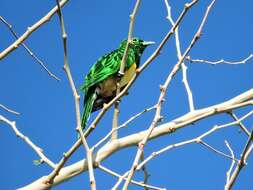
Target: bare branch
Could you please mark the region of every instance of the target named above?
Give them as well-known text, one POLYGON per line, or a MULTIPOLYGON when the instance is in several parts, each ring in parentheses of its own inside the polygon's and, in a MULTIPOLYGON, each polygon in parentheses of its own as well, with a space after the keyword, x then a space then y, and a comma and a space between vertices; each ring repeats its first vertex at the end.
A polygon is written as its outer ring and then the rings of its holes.
MULTIPOLYGON (((77 129, 80 135, 82 144, 83 144, 86 151, 88 164, 88 168, 90 180, 91 190, 96 190, 96 183, 94 175, 93 167, 92 154, 92 150, 90 150, 87 142, 84 136, 83 132, 81 128, 80 113, 80 97, 77 92, 72 76, 69 65, 68 61, 67 46, 67 35, 64 24, 64 20, 63 17, 59 0, 56 0, 56 1, 58 8, 58 14, 60 22, 60 27, 61 25, 63 43, 64 51, 64 68, 72 90, 75 102, 76 120, 77 125, 77 129)), ((56 168, 52 171, 50 175, 48 175, 48 183, 52 183, 54 179, 58 174, 65 163, 71 155, 72 154, 63 154, 63 158, 61 160, 58 164, 56 168)))
MULTIPOLYGON (((143 183, 146 184, 148 183, 148 178, 150 177, 150 173, 149 175, 146 165, 145 164, 142 166, 142 170, 144 174, 144 179, 143 183)), ((141 156, 141 161, 144 161, 144 151, 141 156)), ((148 188, 144 188, 147 190, 148 190, 148 188)))
POLYGON ((30 137, 28 137, 24 135, 18 130, 16 126, 16 122, 15 121, 11 121, 4 117, 5 116, 0 115, 0 121, 2 121, 8 124, 12 128, 16 135, 16 136, 20 138, 28 144, 37 154, 41 159, 41 162, 43 162, 47 163, 50 167, 55 168, 56 168, 56 165, 49 159, 44 155, 43 150, 32 142, 29 138, 30 137))
POLYGON ((234 157, 224 153, 216 149, 207 143, 202 140, 200 140, 199 143, 206 147, 217 154, 218 154, 225 157, 230 159, 234 161, 240 161, 238 159, 234 158, 234 157))
MULTIPOLYGON (((120 79, 124 74, 125 67, 128 53, 129 47, 129 45, 132 39, 133 30, 134 26, 135 17, 141 2, 141 0, 136 0, 136 2, 133 11, 130 15, 130 21, 128 35, 127 43, 125 49, 122 59, 119 72, 118 74, 119 74, 117 85, 116 95, 119 95, 120 91, 120 87, 119 82, 120 84, 120 79)), ((113 133, 112 134, 112 140, 118 139, 117 138, 117 132, 116 128, 118 127, 119 107, 119 101, 117 101, 116 100, 115 105, 113 120, 113 129, 115 129, 113 133)))
POLYGON ((16 115, 20 115, 20 113, 13 110, 1 104, 0 103, 0 108, 1 108, 8 112, 16 115))
POLYGON ((250 132, 248 130, 243 124, 241 121, 240 122, 238 118, 232 111, 227 113, 230 115, 236 122, 237 120, 237 123, 242 130, 243 132, 244 130, 244 133, 248 136, 250 136, 250 132))
POLYGON ((250 148, 253 146, 251 145, 253 138, 253 127, 250 135, 246 143, 243 151, 242 152, 241 157, 234 170, 229 180, 226 184, 225 186, 225 190, 230 190, 234 184, 237 178, 243 167, 244 167, 249 156, 252 151, 253 148, 250 148), (251 150, 249 153, 248 150, 251 150))
MULTIPOLYGON (((253 88, 225 102, 215 105, 190 112, 184 115, 169 122, 156 127, 149 138, 149 140, 173 133, 180 129, 184 127, 193 127, 189 124, 195 123, 198 121, 216 114, 225 113, 233 109, 244 107, 249 105, 253 105, 253 88)), ((94 162, 99 163, 110 156, 118 151, 128 147, 138 145, 143 139, 146 135, 148 131, 144 130, 135 134, 120 138, 114 141, 112 141, 104 145, 94 156, 94 162)), ((86 158, 62 169, 55 179, 52 185, 54 186, 63 182, 85 171, 87 171, 88 167, 86 158)), ((45 184, 45 179, 47 179, 47 176, 43 176, 32 183, 19 189, 28 190, 32 189, 37 190, 42 190, 49 189, 49 186, 45 184)), ((81 143, 80 138, 71 148, 66 154, 73 154, 80 145, 81 143)))
POLYGON ((128 37, 126 46, 123 57, 122 59, 119 73, 122 75, 124 75, 125 66, 127 58, 128 51, 130 42, 131 42, 132 38, 133 31, 135 18, 136 16, 136 14, 140 5, 141 1, 142 0, 136 0, 136 1, 133 11, 130 15, 130 22, 129 26, 128 37))
POLYGON ((156 108, 156 106, 152 106, 152 107, 145 109, 142 111, 133 116, 125 122, 119 126, 115 129, 114 128, 104 137, 97 143, 93 146, 93 149, 95 149, 108 139, 112 134, 115 131, 113 130, 118 130, 125 127, 134 120, 139 117, 145 113, 150 111, 156 108))
MULTIPOLYGON (((209 149, 210 150, 220 155, 238 162, 240 161, 233 156, 228 155, 216 149, 203 141, 202 139, 210 135, 218 130, 235 125, 237 123, 235 122, 231 122, 226 124, 218 126, 215 126, 211 129, 197 137, 192 139, 180 142, 175 144, 169 145, 151 154, 145 160, 138 164, 136 170, 140 170, 141 167, 149 161, 155 157, 156 157, 161 154, 170 150, 176 148, 190 144, 195 143, 199 143, 203 145, 209 149)), ((245 119, 253 114, 253 111, 250 112, 241 118, 239 119, 241 120, 245 119)))
MULTIPOLYGON (((27 31, 20 36, 17 40, 4 50, 1 52, 0 53, 0 60, 1 60, 5 57, 11 52, 19 47, 30 35, 44 24, 49 21, 54 14, 58 11, 58 7, 56 6, 43 17, 38 21, 32 25, 33 26, 27 28, 27 31)), ((68 1, 69 0, 61 0, 60 5, 61 7, 65 5, 68 1)))
POLYGON ((248 63, 249 60, 253 58, 253 54, 250 54, 248 57, 240 61, 227 61, 223 59, 222 59, 218 61, 212 61, 197 59, 191 59, 189 55, 186 59, 191 62, 194 63, 205 63, 214 65, 221 64, 232 64, 230 65, 244 64, 248 63))
MULTIPOLYGON (((200 37, 202 30, 207 18, 210 11, 215 2, 215 0, 213 0, 209 6, 208 6, 205 14, 199 27, 190 44, 179 61, 178 62, 173 68, 171 72, 165 82, 161 87, 161 91, 159 99, 157 103, 157 108, 155 116, 151 125, 149 128, 147 133, 145 137, 139 144, 137 152, 134 160, 129 173, 128 178, 123 187, 123 190, 127 190, 128 188, 129 183, 133 176, 139 161, 145 145, 149 138, 149 137, 154 129, 161 120, 161 108, 166 92, 166 90, 175 74, 177 73, 180 68, 183 61, 190 51, 196 42, 200 37)), ((187 5, 188 4, 184 5, 187 6, 187 5)))
MULTIPOLYGON (((235 161, 233 158, 229 169, 226 174, 227 178, 226 179, 226 184, 228 184, 231 174, 233 168, 235 163, 235 161)), ((235 158, 234 153, 231 147, 227 141, 225 139, 225 143, 229 150, 231 154, 231 157, 234 158, 235 158)), ((226 186, 225 184, 225 188, 226 190, 226 186)))
MULTIPOLYGON (((117 182, 115 184, 111 189, 113 190, 117 190, 119 186, 123 180, 123 179, 127 180, 127 178, 126 178, 129 172, 125 172, 122 176, 119 177, 117 182)), ((132 181, 131 179, 130 181, 132 181)))
MULTIPOLYGON (((131 183, 141 187, 147 188, 151 190, 165 190, 165 188, 159 188, 151 185, 145 184, 141 182, 136 182, 138 181, 131 180, 131 183)), ((100 164, 99 166, 98 164, 98 168, 107 173, 118 178, 118 179, 122 177, 122 176, 114 171, 111 170, 105 167, 100 164)), ((126 178, 123 179, 126 180, 126 178)))
MULTIPOLYGON (((194 106, 193 97, 187 78, 187 67, 184 62, 182 62, 181 67, 182 69, 183 79, 182 81, 185 87, 188 97, 189 107, 190 111, 194 111, 194 106)), ((175 31, 175 41, 177 53, 178 60, 180 60, 182 56, 180 45, 179 31, 178 33, 179 28, 176 28, 175 31)), ((168 0, 165 0, 165 4, 167 9, 167 14, 168 12, 167 18, 170 22, 172 25, 172 26, 176 24, 172 18, 171 12, 171 8, 168 2, 168 0)))
MULTIPOLYGON (((58 81, 60 81, 60 79, 49 70, 45 65, 42 60, 39 59, 32 51, 25 43, 21 43, 21 44, 25 49, 27 52, 36 62, 37 63, 47 72, 49 76, 57 80, 58 81)), ((10 24, 1 16, 0 15, 0 20, 6 25, 15 38, 16 39, 18 39, 19 38, 17 34, 13 28, 11 24, 10 24)))

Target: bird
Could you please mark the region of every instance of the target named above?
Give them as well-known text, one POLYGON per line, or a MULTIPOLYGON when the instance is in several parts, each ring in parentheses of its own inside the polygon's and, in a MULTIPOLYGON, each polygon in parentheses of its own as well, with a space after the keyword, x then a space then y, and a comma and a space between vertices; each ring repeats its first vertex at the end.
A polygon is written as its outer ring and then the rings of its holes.
POLYGON ((146 47, 155 43, 151 41, 145 41, 139 38, 135 37, 130 40, 125 66, 124 75, 119 77, 119 72, 121 64, 122 59, 127 45, 127 40, 123 40, 120 44, 119 48, 99 58, 91 68, 85 78, 84 82, 81 86, 80 90, 84 93, 83 113, 82 114, 81 127, 83 131, 86 126, 91 113, 96 111, 102 108, 104 104, 108 103, 116 96, 117 82, 119 82, 119 88, 122 90, 128 83, 135 74, 136 70, 139 66, 141 57, 146 47))

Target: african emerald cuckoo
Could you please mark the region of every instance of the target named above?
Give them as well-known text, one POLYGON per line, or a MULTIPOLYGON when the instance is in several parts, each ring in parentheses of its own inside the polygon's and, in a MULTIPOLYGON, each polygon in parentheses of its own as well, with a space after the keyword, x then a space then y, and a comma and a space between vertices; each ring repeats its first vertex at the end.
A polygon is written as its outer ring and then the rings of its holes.
POLYGON ((129 44, 128 54, 126 59, 125 68, 125 72, 123 76, 119 78, 118 73, 120 69, 121 62, 123 57, 127 42, 127 40, 122 41, 119 48, 101 57, 91 68, 85 79, 84 83, 81 88, 85 95, 84 102, 84 108, 82 117, 82 121, 81 125, 83 130, 85 128, 87 121, 91 113, 102 108, 104 103, 110 102, 116 95, 117 82, 119 82, 119 87, 120 89, 124 88, 134 75, 140 63, 140 59, 143 52, 147 46, 152 44, 155 42, 146 42, 138 38, 133 38, 129 44))

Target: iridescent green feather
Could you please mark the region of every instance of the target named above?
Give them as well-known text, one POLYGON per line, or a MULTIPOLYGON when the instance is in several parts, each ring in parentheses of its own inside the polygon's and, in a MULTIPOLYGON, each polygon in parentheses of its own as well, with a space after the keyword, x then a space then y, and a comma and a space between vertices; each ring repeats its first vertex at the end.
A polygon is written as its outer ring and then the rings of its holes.
MULTIPOLYGON (((124 49, 123 48, 114 51, 102 57, 93 65, 88 74, 85 78, 85 83, 81 86, 81 90, 87 93, 88 89, 92 86, 104 80, 110 76, 117 73, 119 71, 122 58, 124 53, 124 49)), ((130 49, 128 53, 125 70, 126 69, 128 69, 134 62, 135 64, 135 57, 134 50, 130 49)))
POLYGON ((95 101, 97 96, 93 89, 88 92, 89 94, 86 95, 85 98, 84 102, 85 102, 82 118, 81 124, 82 128, 83 129, 84 129, 88 120, 90 116, 90 112, 91 113, 94 102, 95 101))

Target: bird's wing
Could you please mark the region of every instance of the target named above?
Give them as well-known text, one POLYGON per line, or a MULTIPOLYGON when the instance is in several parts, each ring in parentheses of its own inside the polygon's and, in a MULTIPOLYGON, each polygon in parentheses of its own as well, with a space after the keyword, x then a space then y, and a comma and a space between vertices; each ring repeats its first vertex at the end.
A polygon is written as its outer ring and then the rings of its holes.
POLYGON ((122 57, 123 56, 122 53, 116 50, 112 52, 103 56, 93 65, 88 74, 85 78, 85 82, 84 83, 81 87, 81 90, 87 93, 88 89, 92 86, 102 81, 113 74, 114 74, 119 70, 122 57))

